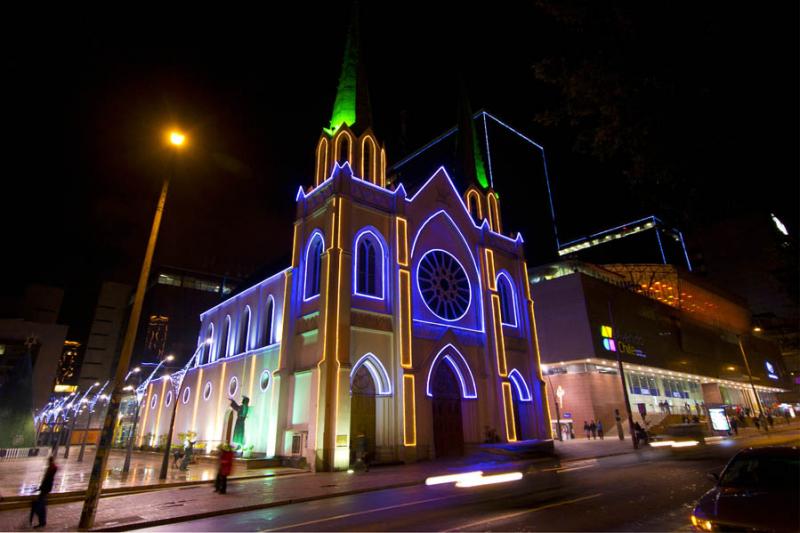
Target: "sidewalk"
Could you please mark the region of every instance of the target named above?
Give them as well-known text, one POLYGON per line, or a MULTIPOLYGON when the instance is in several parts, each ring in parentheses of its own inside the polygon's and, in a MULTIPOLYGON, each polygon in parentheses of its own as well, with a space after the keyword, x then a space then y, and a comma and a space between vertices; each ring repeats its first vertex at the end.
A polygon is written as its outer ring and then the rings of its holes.
MULTIPOLYGON (((112 450, 107 465, 107 471, 103 486, 104 490, 146 486, 153 487, 161 485, 188 484, 210 482, 216 478, 216 463, 212 460, 200 460, 195 464, 190 465, 188 471, 181 471, 172 467, 170 457, 170 466, 166 480, 158 480, 163 456, 159 454, 140 452, 132 452, 130 472, 126 475, 121 474, 126 452, 119 450, 112 450)), ((46 457, 31 457, 0 462, 0 495, 7 499, 16 496, 28 496, 35 492, 40 482, 46 466, 46 457)), ((70 459, 63 460, 63 446, 56 461, 59 469, 52 495, 84 491, 87 486, 95 455, 94 448, 87 448, 83 461, 78 464, 77 459, 79 451, 75 446, 70 451, 70 459)), ((290 473, 302 473, 306 470, 280 467, 248 469, 243 465, 236 463, 231 478, 275 476, 290 473)))
MULTIPOLYGON (((509 458, 490 453, 480 453, 460 460, 422 462, 409 465, 374 468, 363 474, 348 474, 344 472, 322 473, 234 481, 229 484, 227 496, 215 494, 209 485, 169 488, 122 496, 110 496, 100 500, 95 522, 95 530, 118 530, 148 527, 225 514, 242 512, 347 495, 422 484, 429 476, 476 470, 481 470, 487 473, 512 471, 530 465, 531 461, 509 461, 509 458)), ((599 441, 574 440, 555 444, 562 463, 602 456, 626 454, 634 451, 629 440, 621 441, 616 438, 599 441)), ((82 502, 52 505, 46 531, 67 531, 76 530, 82 507, 82 502)), ((0 513, 0 530, 27 530, 28 509, 15 509, 0 513)), ((796 426, 788 429, 797 430, 796 426)))

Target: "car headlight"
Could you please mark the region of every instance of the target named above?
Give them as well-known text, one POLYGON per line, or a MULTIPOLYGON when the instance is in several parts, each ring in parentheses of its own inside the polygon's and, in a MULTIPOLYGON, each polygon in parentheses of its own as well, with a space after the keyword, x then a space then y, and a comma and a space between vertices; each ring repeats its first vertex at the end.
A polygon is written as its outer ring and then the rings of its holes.
POLYGON ((691 517, 691 521, 693 525, 703 531, 713 531, 714 527, 712 522, 703 518, 699 518, 692 514, 691 517))

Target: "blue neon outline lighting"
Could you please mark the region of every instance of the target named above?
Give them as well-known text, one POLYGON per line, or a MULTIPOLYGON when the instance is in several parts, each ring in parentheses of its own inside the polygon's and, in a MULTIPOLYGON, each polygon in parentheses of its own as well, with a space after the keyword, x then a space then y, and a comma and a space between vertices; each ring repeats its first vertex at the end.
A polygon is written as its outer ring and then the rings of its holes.
POLYGON ((688 269, 691 273, 692 271, 692 267, 691 262, 688 255, 682 232, 678 231, 678 232, 680 239, 681 244, 687 264, 688 269))
POLYGON ((379 231, 371 226, 366 226, 360 230, 356 235, 353 247, 354 263, 353 272, 353 294, 358 296, 375 300, 384 300, 386 293, 386 277, 387 264, 386 249, 379 231), (379 296, 358 292, 358 285, 357 281, 358 269, 358 247, 360 239, 367 234, 371 234, 374 241, 377 241, 380 251, 380 259, 381 263, 380 274, 380 283, 381 287, 379 296))
POLYGON ((541 155, 542 155, 546 186, 548 193, 549 204, 557 249, 561 248, 560 247, 553 198, 550 181, 546 153, 544 147, 489 113, 483 110, 484 118, 487 116, 510 131, 517 135, 540 150, 541 155))
MULTIPOLYGON (((656 224, 654 216, 649 216, 638 220, 627 223, 586 236, 568 242, 563 244, 561 248, 566 248, 581 241, 587 240, 620 230, 624 228, 645 222, 651 222, 655 225, 656 224)), ((643 231, 651 228, 645 228, 643 231)))
POLYGON ((521 373, 515 368, 509 372, 508 377, 511 382, 514 383, 515 387, 517 388, 518 396, 521 402, 531 402, 531 394, 529 389, 521 373))
POLYGON ((486 114, 484 111, 482 114, 484 129, 486 149, 487 151, 487 158, 489 173, 490 188, 494 189, 493 178, 492 166, 491 159, 491 152, 489 142, 488 132, 488 128, 486 120, 486 114))
MULTIPOLYGON (((512 327, 517 327, 518 323, 517 310, 517 303, 515 286, 509 274, 505 270, 501 270, 496 276, 495 283, 499 295, 501 295, 500 288, 500 279, 501 277, 505 278, 507 284, 507 288, 511 295, 511 303, 513 314, 513 322, 506 322, 506 317, 501 313, 501 324, 512 327)), ((501 310, 502 312, 502 299, 501 297, 501 310)))
POLYGON ((239 381, 237 377, 238 376, 231 376, 231 380, 230 378, 229 383, 227 394, 228 398, 234 398, 239 391, 239 381), (235 382, 236 386, 232 395, 230 392, 230 386, 231 382, 235 382))
POLYGON ((443 324, 439 322, 428 321, 423 319, 413 318, 412 321, 415 322, 434 326, 442 328, 449 328, 462 330, 475 333, 483 334, 485 332, 482 330, 449 324, 443 324))
MULTIPOLYGON (((266 304, 265 303, 264 311, 265 315, 271 314, 272 315, 269 319, 269 328, 262 334, 266 336, 265 337, 265 342, 262 346, 268 346, 272 343, 275 317, 275 299, 273 295, 269 294, 265 300, 266 304), (270 301, 272 302, 272 306, 270 308, 270 301)), ((267 317, 265 316, 265 321, 267 317)))
POLYGON ((269 388, 272 383, 273 379, 272 373, 268 368, 262 371, 259 377, 259 388, 262 392, 266 392, 269 388), (265 374, 268 376, 267 384, 266 388, 262 386, 263 378, 265 374))
MULTIPOLYGON (((245 304, 242 313, 239 318, 240 322, 242 320, 242 316, 245 310, 247 311, 248 324, 245 333, 245 337, 244 348, 243 352, 247 352, 251 348, 250 344, 252 317, 252 310, 250 304, 245 304)), ((241 343, 241 339, 237 339, 237 349, 241 343)), ((241 323, 238 334, 241 335, 241 323)))
POLYGON ((657 225, 655 227, 655 233, 662 258, 662 263, 666 265, 667 261, 658 229, 659 229, 657 225))
MULTIPOLYGON (((416 198, 426 189, 432 180, 436 178, 439 173, 443 173, 455 196, 458 200, 463 209, 475 229, 483 230, 483 221, 480 225, 474 221, 461 195, 457 190, 447 171, 444 166, 440 166, 422 186, 417 191, 412 197, 405 200, 409 203, 413 203, 416 198)), ((524 243, 521 233, 518 232, 516 238, 512 238, 492 230, 490 226, 486 229, 493 235, 512 243, 524 243)))
POLYGON ((214 333, 215 327, 213 322, 210 322, 206 328, 207 336, 201 339, 201 345, 206 344, 208 340, 212 341, 205 346, 203 346, 203 352, 201 352, 201 357, 197 358, 195 367, 210 363, 213 359, 214 349, 216 348, 214 338, 214 333))
POLYGON ((464 318, 470 310, 473 297, 472 289, 472 284, 466 270, 459 260, 451 253, 445 250, 438 248, 433 248, 425 252, 415 265, 415 282, 418 293, 424 304, 435 317, 446 322, 457 322, 464 318), (429 255, 435 252, 440 252, 449 256, 457 263, 464 273, 469 287, 469 299, 465 308, 462 314, 456 318, 452 319, 445 318, 441 316, 430 307, 421 291, 419 280, 419 267, 423 260, 429 255))
POLYGON ((204 311, 200 314, 200 319, 203 320, 206 316, 220 308, 232 303, 243 298, 252 291, 270 284, 271 281, 283 274, 292 270, 292 267, 290 266, 249 287, 208 309, 204 311))
POLYGON ((391 381, 384 366, 378 358, 373 353, 369 352, 361 356, 352 368, 350 373, 351 389, 353 377, 361 365, 365 366, 371 375, 376 386, 376 396, 392 396, 392 390, 391 381))
POLYGON ((181 395, 181 400, 184 405, 188 403, 191 397, 191 386, 187 386, 183 388, 183 391, 181 395))
POLYGON ((431 386, 431 376, 439 363, 439 359, 444 351, 450 349, 458 355, 470 379, 471 389, 468 389, 468 383, 464 378, 462 371, 459 367, 458 363, 449 354, 445 354, 442 359, 448 362, 456 374, 461 384, 462 396, 463 399, 477 399, 477 392, 473 375, 467 361, 457 348, 449 343, 440 350, 433 359, 429 368, 426 384, 426 396, 433 397, 431 386))
POLYGON ((322 255, 325 251, 325 245, 324 234, 319 229, 315 229, 310 236, 306 248, 304 264, 304 279, 302 295, 304 303, 319 297, 321 288, 321 277, 322 255), (316 238, 319 238, 322 244, 320 255, 319 268, 318 272, 320 279, 318 290, 316 294, 306 297, 308 282, 308 254, 316 238))
MULTIPOLYGON (((445 216, 450 221, 451 225, 461 238, 472 260, 475 271, 476 278, 478 281, 478 294, 483 294, 482 289, 481 275, 471 247, 456 223, 445 210, 439 210, 432 214, 422 223, 417 231, 412 243, 412 247, 408 258, 413 258, 417 241, 425 226, 435 217, 441 214, 445 216)), ((478 298, 478 308, 480 328, 482 333, 484 330, 484 322, 482 298, 478 298)), ((472 217, 468 215, 470 219, 472 217)))
POLYGON ((217 352, 215 360, 220 360, 228 357, 230 351, 231 329, 232 320, 231 319, 230 314, 227 314, 224 320, 224 324, 222 332, 227 332, 225 342, 225 346, 221 346, 222 342, 222 334, 220 334, 219 345, 220 343, 218 354, 217 352))

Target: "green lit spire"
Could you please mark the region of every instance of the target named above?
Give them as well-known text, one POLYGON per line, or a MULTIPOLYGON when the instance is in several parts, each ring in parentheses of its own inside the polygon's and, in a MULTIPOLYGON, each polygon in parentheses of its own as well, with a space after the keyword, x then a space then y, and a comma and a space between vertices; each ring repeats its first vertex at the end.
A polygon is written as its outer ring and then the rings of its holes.
POLYGON ((332 117, 328 128, 323 130, 331 136, 344 124, 349 127, 354 127, 358 122, 359 127, 365 128, 371 126, 371 114, 365 74, 359 48, 360 40, 357 1, 353 5, 350 27, 348 31, 344 55, 337 93, 334 103, 332 117))
POLYGON ((487 176, 486 168, 481 151, 468 97, 462 80, 460 84, 460 92, 458 116, 457 158, 458 172, 462 175, 457 177, 467 186, 477 183, 485 190, 490 186, 487 176))

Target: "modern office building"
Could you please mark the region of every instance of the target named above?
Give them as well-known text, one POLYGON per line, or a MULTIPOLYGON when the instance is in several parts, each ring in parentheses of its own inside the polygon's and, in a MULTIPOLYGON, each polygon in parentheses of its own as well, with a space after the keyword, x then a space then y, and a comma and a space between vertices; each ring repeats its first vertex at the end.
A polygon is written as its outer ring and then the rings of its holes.
POLYGON ((113 282, 104 282, 101 286, 88 339, 85 345, 84 356, 80 371, 78 383, 79 390, 86 390, 96 382, 102 383, 110 379, 120 352, 124 327, 127 322, 131 289, 129 285, 113 282))
POLYGON ((641 421, 640 411, 653 423, 666 414, 700 414, 704 406, 712 404, 739 405, 756 413, 779 402, 778 394, 790 388, 790 380, 777 345, 752 332, 751 316, 743 301, 680 269, 667 265, 616 265, 596 266, 576 260, 530 269, 531 293, 536 304, 537 326, 543 371, 548 388, 553 428, 559 412, 561 424, 574 424, 575 433, 580 434, 584 420, 601 420, 607 432, 615 432, 615 409, 619 409, 626 432, 627 418, 617 361, 621 359, 634 420, 641 421))

